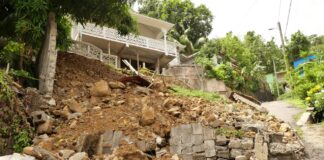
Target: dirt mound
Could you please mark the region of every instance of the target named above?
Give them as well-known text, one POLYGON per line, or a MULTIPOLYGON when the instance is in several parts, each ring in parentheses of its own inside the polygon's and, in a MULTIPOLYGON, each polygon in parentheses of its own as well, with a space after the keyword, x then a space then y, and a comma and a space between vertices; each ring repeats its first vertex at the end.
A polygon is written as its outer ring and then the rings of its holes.
POLYGON ((175 152, 171 152, 169 141, 172 136, 171 131, 175 127, 184 124, 198 123, 211 128, 213 133, 216 130, 228 138, 249 138, 253 139, 258 132, 279 132, 282 126, 285 127, 283 132, 292 133, 287 136, 282 137, 285 142, 298 140, 292 131, 279 121, 263 112, 256 111, 253 107, 234 103, 221 99, 217 102, 207 101, 201 98, 178 97, 171 94, 166 87, 170 85, 165 83, 172 83, 157 78, 151 88, 141 87, 135 84, 127 82, 126 84, 116 81, 126 76, 112 69, 96 60, 91 60, 74 54, 64 53, 59 53, 58 60, 56 78, 53 97, 56 101, 55 105, 49 108, 46 112, 52 115, 56 120, 54 124, 54 133, 49 140, 38 145, 51 151, 57 155, 64 154, 59 152, 68 149, 79 152, 86 152, 91 159, 96 157, 110 159, 121 157, 125 159, 130 159, 134 158, 141 159, 170 159, 175 152))

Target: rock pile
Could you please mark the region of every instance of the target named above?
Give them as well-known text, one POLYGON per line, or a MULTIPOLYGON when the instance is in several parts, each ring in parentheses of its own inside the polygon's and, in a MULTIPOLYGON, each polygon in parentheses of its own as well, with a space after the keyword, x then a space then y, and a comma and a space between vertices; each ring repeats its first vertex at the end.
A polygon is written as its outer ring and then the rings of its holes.
POLYGON ((193 98, 173 96, 161 82, 157 82, 150 88, 142 87, 132 83, 122 83, 117 80, 122 76, 110 70, 99 62, 69 54, 67 55, 59 55, 57 77, 53 98, 41 96, 35 92, 30 92, 34 95, 29 97, 33 122, 38 131, 38 135, 34 141, 34 145, 24 150, 25 154, 38 158, 53 159, 70 159, 74 160, 83 159, 139 159, 160 159, 164 160, 171 159, 175 160, 180 158, 185 159, 235 159, 239 160, 250 159, 301 159, 303 152, 303 148, 294 132, 289 126, 264 112, 259 112, 253 107, 228 101, 222 98, 217 102, 212 102, 197 98, 193 98), (34 98, 35 104, 31 103, 34 98), (37 104, 38 100, 42 102, 37 104))

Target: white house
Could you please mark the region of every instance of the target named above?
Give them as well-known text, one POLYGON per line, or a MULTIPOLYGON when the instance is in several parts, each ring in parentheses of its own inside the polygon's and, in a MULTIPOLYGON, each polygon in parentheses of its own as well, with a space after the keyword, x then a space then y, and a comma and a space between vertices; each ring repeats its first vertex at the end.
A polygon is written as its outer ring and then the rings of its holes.
POLYGON ((159 72, 161 68, 167 67, 167 66, 173 59, 173 63, 178 63, 179 55, 179 51, 184 47, 177 43, 168 41, 166 37, 167 33, 174 25, 170 23, 133 12, 132 15, 137 21, 139 35, 135 35, 131 34, 126 36, 121 36, 117 30, 110 28, 97 26, 94 24, 89 23, 83 26, 80 24, 74 24, 72 30, 71 36, 74 41, 70 51, 90 58, 97 59, 116 66, 117 67, 125 67, 125 64, 120 60, 125 59, 131 63, 133 67, 138 69, 144 66, 150 69, 154 69, 159 72))

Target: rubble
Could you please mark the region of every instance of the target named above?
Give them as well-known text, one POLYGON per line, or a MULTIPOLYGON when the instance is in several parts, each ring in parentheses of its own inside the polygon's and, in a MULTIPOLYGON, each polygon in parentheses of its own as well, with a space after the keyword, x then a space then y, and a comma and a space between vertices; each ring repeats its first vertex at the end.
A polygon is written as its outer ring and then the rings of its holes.
POLYGON ((296 159, 301 159, 303 152, 303 147, 290 127, 264 112, 260 112, 252 106, 224 101, 211 102, 200 98, 191 98, 175 96, 167 92, 166 85, 159 85, 158 89, 153 88, 155 83, 164 84, 164 81, 154 82, 151 88, 145 87, 146 85, 139 86, 134 78, 122 79, 125 81, 119 81, 122 75, 108 69, 105 65, 80 57, 74 57, 70 55, 59 55, 57 79, 53 97, 56 101, 56 105, 51 105, 47 112, 39 112, 35 118, 34 124, 41 125, 46 123, 47 113, 56 118, 58 124, 53 124, 49 128, 56 129, 56 134, 50 135, 55 143, 55 147, 47 147, 36 142, 32 148, 27 148, 23 153, 39 158, 44 157, 44 153, 51 152, 47 155, 51 158, 57 156, 72 159, 78 157, 82 159, 94 159, 98 157, 104 159, 159 159, 163 160, 168 159, 176 160, 180 159, 234 159, 238 160, 253 159, 264 160, 288 155, 296 159), (35 147, 42 148, 39 152, 35 147))

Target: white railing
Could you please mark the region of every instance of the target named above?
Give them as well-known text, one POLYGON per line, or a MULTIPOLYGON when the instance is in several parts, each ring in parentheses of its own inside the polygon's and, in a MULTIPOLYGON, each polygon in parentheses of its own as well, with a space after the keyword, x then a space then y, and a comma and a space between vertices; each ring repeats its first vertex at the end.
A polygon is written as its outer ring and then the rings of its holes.
POLYGON ((73 41, 68 51, 79 55, 87 57, 87 58, 99 60, 105 63, 113 65, 116 67, 117 67, 117 56, 104 53, 103 52, 101 49, 89 43, 85 42, 77 41, 73 41))
MULTIPOLYGON (((114 41, 143 48, 145 48, 161 52, 168 54, 166 55, 176 56, 177 50, 176 43, 167 41, 167 47, 165 47, 165 45, 164 40, 159 40, 146 37, 142 36, 131 35, 123 36, 119 34, 117 30, 105 27, 96 26, 95 24, 89 23, 83 26, 79 24, 78 26, 74 25, 73 30, 77 29, 78 33, 85 34, 114 41)), ((74 34, 77 32, 73 31, 73 36, 77 36, 74 34)))

